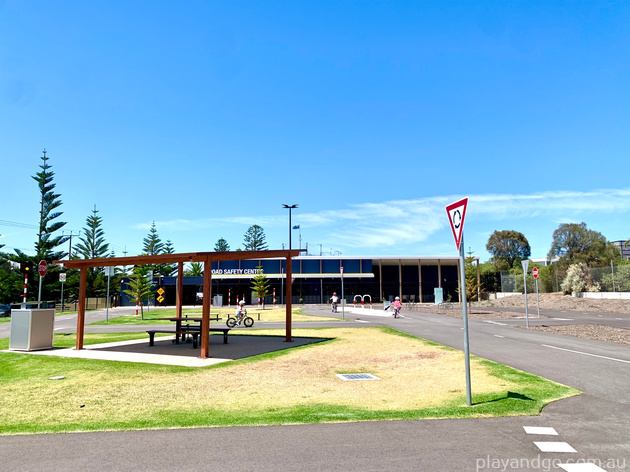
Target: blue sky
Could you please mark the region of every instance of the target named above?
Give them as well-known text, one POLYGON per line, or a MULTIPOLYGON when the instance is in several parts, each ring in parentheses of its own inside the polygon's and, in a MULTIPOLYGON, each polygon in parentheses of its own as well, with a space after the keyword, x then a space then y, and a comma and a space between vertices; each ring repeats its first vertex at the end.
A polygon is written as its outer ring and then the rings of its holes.
POLYGON ((250 224, 262 225, 272 250, 288 243, 288 214, 281 204, 300 204, 293 214, 293 246, 308 244, 313 253, 337 251, 344 255, 456 255, 456 251, 444 207, 468 195, 464 245, 486 261, 485 243, 494 230, 522 231, 532 245, 532 258, 547 255, 554 230, 563 222, 583 222, 612 241, 629 238, 630 188, 627 163, 630 138, 630 3, 613 1, 563 2, 250 1, 0 1, 0 171, 2 186, 0 213, 0 244, 33 253, 40 196, 32 177, 46 148, 61 198, 65 231, 79 232, 96 204, 108 240, 117 254, 138 254, 153 220, 163 241, 171 239, 177 252, 210 251, 221 236, 236 250, 250 224))

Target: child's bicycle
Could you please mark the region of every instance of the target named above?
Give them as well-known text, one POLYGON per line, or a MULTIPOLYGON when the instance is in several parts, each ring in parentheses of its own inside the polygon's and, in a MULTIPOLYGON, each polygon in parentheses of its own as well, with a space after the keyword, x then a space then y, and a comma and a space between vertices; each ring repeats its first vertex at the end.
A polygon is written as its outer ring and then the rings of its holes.
POLYGON ((400 307, 395 307, 394 310, 393 314, 394 318, 399 318, 400 316, 400 307))
POLYGON ((239 316, 235 317, 229 317, 226 322, 226 324, 229 328, 233 328, 238 325, 240 326, 242 323, 245 327, 249 327, 253 326, 254 322, 253 318, 252 318, 248 316, 239 316))

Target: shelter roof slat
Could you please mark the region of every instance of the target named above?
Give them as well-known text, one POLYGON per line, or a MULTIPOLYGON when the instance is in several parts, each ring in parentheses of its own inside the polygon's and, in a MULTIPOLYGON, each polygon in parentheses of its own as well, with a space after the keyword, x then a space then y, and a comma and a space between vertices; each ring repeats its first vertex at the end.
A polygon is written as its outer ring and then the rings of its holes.
POLYGON ((224 261, 250 259, 262 259, 278 257, 296 257, 306 250, 295 249, 293 250, 240 251, 220 252, 200 252, 173 254, 147 255, 141 256, 119 257, 92 259, 84 259, 62 260, 54 261, 55 264, 63 264, 66 268, 101 267, 139 265, 169 263, 187 262, 224 261))

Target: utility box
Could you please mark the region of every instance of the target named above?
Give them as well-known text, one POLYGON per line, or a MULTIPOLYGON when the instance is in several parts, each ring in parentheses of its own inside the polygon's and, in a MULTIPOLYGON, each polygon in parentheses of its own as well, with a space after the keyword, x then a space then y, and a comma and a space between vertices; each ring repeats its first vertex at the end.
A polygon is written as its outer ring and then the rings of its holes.
POLYGON ((438 287, 434 288, 434 302, 435 304, 439 304, 443 303, 443 288, 439 288, 438 287))
POLYGON ((54 325, 55 313, 54 309, 11 309, 11 324, 9 350, 17 350, 30 351, 34 350, 49 349, 53 348, 54 325))

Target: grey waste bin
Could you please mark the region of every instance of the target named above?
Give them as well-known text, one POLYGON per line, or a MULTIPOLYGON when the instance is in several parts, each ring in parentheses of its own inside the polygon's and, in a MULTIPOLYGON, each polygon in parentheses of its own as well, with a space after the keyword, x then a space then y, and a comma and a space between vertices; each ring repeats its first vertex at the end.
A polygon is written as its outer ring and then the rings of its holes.
POLYGON ((11 325, 9 349, 29 351, 34 350, 49 349, 53 347, 54 324, 54 309, 11 309, 11 325))
POLYGON ((214 298, 214 306, 217 307, 222 307, 223 305, 223 296, 221 295, 215 295, 214 298))

